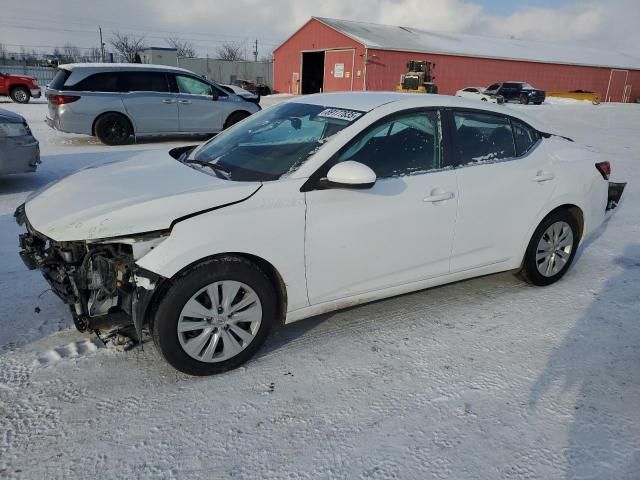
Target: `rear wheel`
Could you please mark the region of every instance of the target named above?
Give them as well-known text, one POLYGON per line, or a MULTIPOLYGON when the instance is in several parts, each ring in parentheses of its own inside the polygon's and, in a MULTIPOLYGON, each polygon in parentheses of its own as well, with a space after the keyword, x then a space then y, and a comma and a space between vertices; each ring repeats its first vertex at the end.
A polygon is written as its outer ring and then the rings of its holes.
POLYGON ((122 115, 117 113, 107 113, 98 119, 95 126, 95 133, 102 143, 109 145, 122 145, 128 142, 131 135, 133 134, 133 130, 128 119, 122 115))
POLYGON ((25 104, 29 102, 31 97, 30 91, 26 87, 20 86, 16 86, 11 90, 10 94, 10 98, 16 103, 25 104))
POLYGON ((227 119, 224 125, 224 129, 226 129, 246 118, 250 116, 251 115, 247 112, 243 111, 236 111, 238 112, 233 112, 227 119))
POLYGON ((579 231, 576 219, 567 210, 557 210, 543 220, 534 233, 526 251, 522 273, 523 278, 530 283, 540 286, 549 285, 559 280, 569 268, 574 258, 579 242, 579 231))
POLYGON ((271 327, 277 320, 277 307, 274 288, 265 274, 255 265, 243 259, 234 257, 224 257, 204 262, 175 279, 159 303, 152 328, 154 342, 165 359, 175 368, 187 374, 203 376, 218 373, 238 367, 252 357, 265 340, 271 327))

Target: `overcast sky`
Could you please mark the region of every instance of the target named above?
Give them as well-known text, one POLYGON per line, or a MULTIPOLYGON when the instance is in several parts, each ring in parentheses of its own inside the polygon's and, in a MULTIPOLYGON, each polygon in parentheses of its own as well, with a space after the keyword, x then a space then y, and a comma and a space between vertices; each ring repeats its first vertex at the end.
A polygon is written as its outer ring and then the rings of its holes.
POLYGON ((261 56, 268 54, 313 15, 417 27, 439 31, 463 32, 493 36, 511 36, 542 41, 580 44, 621 51, 637 56, 640 43, 640 0, 611 0, 607 1, 575 0, 342 0, 239 0, 223 1, 201 0, 57 0, 0 0, 0 41, 8 51, 18 51, 21 45, 39 50, 71 43, 83 48, 95 47, 99 45, 97 26, 102 25, 106 42, 113 31, 144 35, 148 46, 167 46, 163 38, 178 35, 193 42, 199 54, 214 54, 221 42, 230 41, 247 45, 257 37, 261 56))

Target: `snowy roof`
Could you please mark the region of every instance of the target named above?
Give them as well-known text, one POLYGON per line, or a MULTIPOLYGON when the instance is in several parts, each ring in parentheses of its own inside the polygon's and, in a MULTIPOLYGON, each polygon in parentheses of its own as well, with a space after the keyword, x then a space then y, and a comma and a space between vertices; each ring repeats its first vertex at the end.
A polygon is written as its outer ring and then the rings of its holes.
POLYGON ((503 105, 447 95, 388 92, 366 91, 355 91, 353 92, 339 92, 315 94, 292 97, 289 102, 300 103, 367 112, 387 104, 396 103, 399 109, 405 108, 428 107, 442 107, 474 109, 509 115, 521 119, 538 130, 549 132, 549 127, 522 111, 523 109, 518 106, 503 105))
POLYGON ((148 71, 153 70, 168 70, 186 73, 194 73, 183 68, 162 65, 152 64, 124 63, 72 63, 70 64, 61 64, 58 68, 70 71, 77 69, 86 69, 109 70, 118 70, 122 71, 127 70, 144 70, 148 71))
POLYGON ((396 26, 335 19, 320 17, 312 17, 316 20, 370 48, 378 49, 440 54, 526 61, 590 66, 640 69, 640 59, 620 52, 608 51, 589 48, 578 45, 561 45, 549 43, 497 37, 488 37, 466 34, 429 31, 412 27, 396 26))

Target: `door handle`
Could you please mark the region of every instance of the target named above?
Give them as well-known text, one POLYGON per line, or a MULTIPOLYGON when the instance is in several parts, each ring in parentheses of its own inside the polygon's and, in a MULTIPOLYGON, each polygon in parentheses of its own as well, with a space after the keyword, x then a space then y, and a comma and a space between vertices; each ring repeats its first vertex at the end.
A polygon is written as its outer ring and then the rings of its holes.
POLYGON ((536 176, 532 178, 532 181, 541 182, 549 181, 554 179, 555 175, 553 173, 547 172, 541 170, 537 172, 536 176))
POLYGON ((176 100, 172 99, 163 99, 163 103, 167 104, 171 104, 176 103, 176 100))
POLYGON ((179 100, 178 103, 181 104, 190 104, 193 103, 189 100, 179 100))
POLYGON ((441 202, 453 199, 455 196, 453 192, 445 192, 439 189, 436 189, 431 192, 431 195, 424 198, 423 200, 424 202, 435 203, 441 202))

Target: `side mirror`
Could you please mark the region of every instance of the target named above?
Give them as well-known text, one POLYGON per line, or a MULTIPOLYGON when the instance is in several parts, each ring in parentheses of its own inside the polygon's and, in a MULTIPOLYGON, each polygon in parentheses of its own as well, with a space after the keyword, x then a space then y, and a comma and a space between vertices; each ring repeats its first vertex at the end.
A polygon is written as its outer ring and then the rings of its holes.
POLYGON ((212 89, 212 100, 214 101, 218 101, 219 99, 219 95, 217 90, 216 89, 212 89))
POLYGON ((170 150, 169 151, 169 155, 175 159, 177 160, 182 158, 182 157, 187 155, 198 146, 196 145, 188 145, 190 146, 177 147, 170 150))
POLYGON ((320 186, 325 189, 334 188, 361 189, 370 189, 376 183, 376 174, 371 168, 361 163, 354 161, 345 161, 334 165, 329 171, 326 179, 320 179, 320 186))

